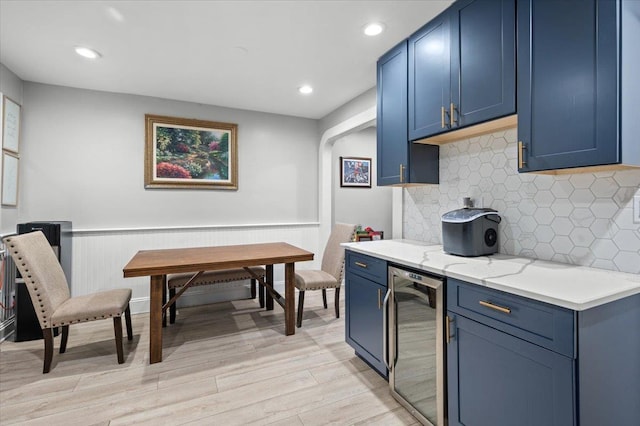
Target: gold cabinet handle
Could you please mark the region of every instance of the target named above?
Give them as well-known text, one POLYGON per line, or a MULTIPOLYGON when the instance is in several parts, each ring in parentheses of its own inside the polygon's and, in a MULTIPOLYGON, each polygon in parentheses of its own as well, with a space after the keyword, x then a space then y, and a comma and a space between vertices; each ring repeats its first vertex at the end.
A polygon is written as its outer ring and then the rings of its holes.
POLYGON ((356 265, 363 268, 367 268, 368 266, 367 264, 359 262, 356 261, 355 264, 356 265))
POLYGON ((378 301, 378 308, 379 310, 382 309, 382 301, 381 290, 379 289, 377 289, 378 301))
POLYGON ((445 319, 445 325, 446 331, 445 329, 446 337, 446 343, 449 344, 453 336, 451 334, 451 322, 453 322, 453 320, 447 315, 445 319))
POLYGON ((481 301, 483 300, 479 301, 479 304, 483 306, 503 313, 509 314, 511 313, 511 309, 507 307, 500 306, 487 301, 481 301))
POLYGON ((455 108, 456 110, 454 103, 450 103, 450 127, 453 127, 455 123, 456 124, 457 124, 457 120, 455 118, 455 108))
POLYGON ((400 183, 403 183, 404 181, 404 172, 405 168, 403 164, 400 164, 400 183))
POLYGON ((445 120, 445 115, 446 113, 445 108, 443 105, 441 108, 441 128, 445 128, 446 125, 445 120))
POLYGON ((524 145, 522 141, 518 141, 518 166, 520 169, 524 167, 525 164, 526 166, 526 162, 524 159, 524 150, 526 149, 526 145, 524 145))

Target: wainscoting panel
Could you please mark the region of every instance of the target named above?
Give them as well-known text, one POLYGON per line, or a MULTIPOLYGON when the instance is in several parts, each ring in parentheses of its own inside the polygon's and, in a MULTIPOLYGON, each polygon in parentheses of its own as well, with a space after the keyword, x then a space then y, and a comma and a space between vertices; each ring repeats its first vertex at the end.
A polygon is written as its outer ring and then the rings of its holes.
MULTIPOLYGON (((73 230, 73 260, 71 292, 74 296, 115 288, 128 287, 133 289, 131 308, 133 313, 148 312, 149 296, 149 277, 144 277, 124 279, 122 269, 139 250, 259 243, 283 241, 315 253, 315 261, 296 264, 297 269, 310 269, 319 268, 324 242, 319 242, 319 223, 301 223, 299 224, 280 224, 170 228, 91 230, 73 230)), ((207 286, 188 290, 180 300, 178 306, 186 306, 249 297, 249 281, 215 286, 207 286)), ((274 270, 274 280, 277 286, 283 287, 284 277, 283 265, 275 265, 274 270)))

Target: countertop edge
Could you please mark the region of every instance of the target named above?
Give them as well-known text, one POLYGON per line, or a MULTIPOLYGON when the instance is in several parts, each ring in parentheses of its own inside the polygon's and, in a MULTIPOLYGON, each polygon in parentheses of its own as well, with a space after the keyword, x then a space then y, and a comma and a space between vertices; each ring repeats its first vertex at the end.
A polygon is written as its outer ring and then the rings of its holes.
POLYGON ((499 259, 488 256, 477 258, 466 258, 444 254, 441 246, 408 240, 381 240, 387 243, 370 242, 348 243, 342 244, 345 248, 355 252, 379 258, 392 263, 451 278, 458 279, 474 284, 558 306, 576 311, 582 311, 599 306, 640 293, 640 277, 636 286, 614 289, 610 292, 591 297, 583 294, 571 300, 551 292, 541 292, 523 284, 517 285, 509 285, 509 275, 515 276, 521 273, 492 277, 488 274, 478 274, 474 275, 448 269, 458 266, 463 266, 486 258, 487 264, 491 264, 493 259, 517 262, 521 262, 523 271, 529 264, 536 263, 544 267, 551 266, 574 268, 582 273, 588 273, 592 270, 599 273, 611 273, 620 277, 631 278, 633 274, 552 262, 514 256, 503 256, 499 259), (417 263, 415 259, 401 258, 396 255, 390 254, 390 249, 385 250, 385 245, 393 244, 395 249, 411 250, 417 253, 423 252, 422 262, 417 263), (428 254, 433 253, 453 262, 444 265, 429 263, 428 254))

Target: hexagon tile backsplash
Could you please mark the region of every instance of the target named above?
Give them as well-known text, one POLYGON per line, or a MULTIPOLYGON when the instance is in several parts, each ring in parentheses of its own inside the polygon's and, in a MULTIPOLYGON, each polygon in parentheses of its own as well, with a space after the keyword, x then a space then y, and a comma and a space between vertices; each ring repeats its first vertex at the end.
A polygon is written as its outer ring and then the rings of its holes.
POLYGON ((403 234, 405 238, 437 244, 442 244, 441 214, 462 207, 462 197, 471 197, 476 206, 496 209, 503 218, 499 228, 500 253, 640 274, 640 222, 633 215, 634 196, 640 196, 640 170, 556 175, 546 175, 517 172, 517 128, 440 146, 440 184, 406 188, 403 192, 403 234))

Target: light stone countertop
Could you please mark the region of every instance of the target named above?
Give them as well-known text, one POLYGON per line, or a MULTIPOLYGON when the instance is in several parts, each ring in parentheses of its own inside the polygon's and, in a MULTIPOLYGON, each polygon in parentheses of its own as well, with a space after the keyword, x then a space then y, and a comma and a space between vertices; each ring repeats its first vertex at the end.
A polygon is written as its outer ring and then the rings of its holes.
POLYGON ((342 244, 349 250, 383 259, 398 264, 444 276, 454 278, 578 311, 584 310, 633 295, 640 293, 640 275, 520 257, 499 254, 477 257, 463 257, 446 254, 440 245, 433 245, 411 240, 380 240, 342 244))

